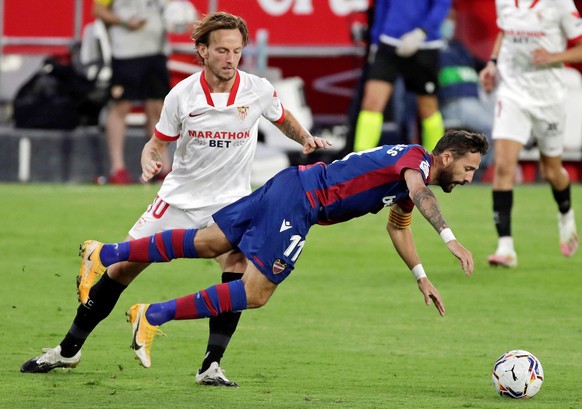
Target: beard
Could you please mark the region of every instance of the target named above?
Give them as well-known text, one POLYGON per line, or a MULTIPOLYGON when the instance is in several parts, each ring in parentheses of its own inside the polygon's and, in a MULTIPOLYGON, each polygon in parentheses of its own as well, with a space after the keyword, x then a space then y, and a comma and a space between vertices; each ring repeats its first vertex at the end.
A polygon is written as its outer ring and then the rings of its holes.
POLYGON ((450 193, 453 189, 458 183, 454 181, 454 178, 451 169, 443 169, 439 175, 438 180, 438 184, 445 193, 450 193))
POLYGON ((221 70, 221 69, 216 66, 210 64, 209 63, 208 68, 213 75, 220 80, 226 82, 231 80, 236 74, 236 69, 234 69, 230 75, 225 75, 221 70))

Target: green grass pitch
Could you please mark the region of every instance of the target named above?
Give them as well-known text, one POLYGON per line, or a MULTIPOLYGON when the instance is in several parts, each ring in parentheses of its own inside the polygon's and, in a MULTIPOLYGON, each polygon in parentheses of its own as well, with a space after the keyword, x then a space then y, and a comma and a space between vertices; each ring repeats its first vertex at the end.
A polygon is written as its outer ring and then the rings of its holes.
MULTIPOLYGON (((283 283, 265 308, 245 312, 222 364, 239 389, 202 387, 194 384, 194 374, 203 356, 207 335, 207 320, 170 322, 163 328, 168 337, 157 337, 152 348, 152 368, 140 368, 129 347, 132 333, 123 313, 132 303, 164 301, 208 287, 220 280, 216 263, 205 260, 182 260, 151 266, 126 290, 110 317, 100 325, 85 344, 81 363, 75 370, 55 370, 48 374, 20 374, 19 366, 44 348, 57 346, 69 327, 76 309, 75 278, 79 268, 78 243, 90 238, 108 242, 123 240, 129 228, 155 196, 157 186, 137 186, 1 185, 0 281, 0 408, 318 408, 582 408, 582 252, 568 261, 559 253, 555 206, 548 186, 520 186, 515 189, 514 234, 520 264, 515 270, 491 269, 485 261, 497 243, 491 213, 490 185, 457 187, 450 195, 435 189, 445 216, 460 242, 473 252, 476 266, 473 277, 466 277, 442 241, 416 210, 413 225, 417 247, 429 276, 443 296, 448 315, 441 319, 433 306, 426 307, 411 274, 395 252, 385 231, 386 210, 335 226, 312 228, 295 272, 283 283), (546 380, 538 396, 527 402, 507 400, 494 394, 490 376, 491 367, 498 356, 510 349, 526 349, 538 356, 544 368, 546 380)), ((582 215, 582 186, 573 186, 573 200, 580 224, 582 215)))

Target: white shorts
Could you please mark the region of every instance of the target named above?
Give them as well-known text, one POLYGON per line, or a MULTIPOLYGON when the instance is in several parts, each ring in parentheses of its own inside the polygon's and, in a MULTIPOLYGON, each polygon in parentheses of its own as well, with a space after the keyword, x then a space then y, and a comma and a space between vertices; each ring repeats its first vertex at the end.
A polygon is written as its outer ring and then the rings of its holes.
POLYGON ((511 99, 498 96, 492 133, 493 139, 508 139, 526 145, 532 136, 534 138, 541 153, 549 157, 557 157, 563 154, 564 140, 565 113, 563 104, 559 104, 533 107, 522 105, 511 99))
POLYGON ((132 238, 136 239, 150 236, 163 231, 173 229, 190 229, 194 228, 199 229, 207 227, 215 222, 211 216, 224 205, 210 206, 198 209, 185 211, 174 207, 166 203, 157 196, 153 202, 142 215, 130 230, 129 234, 132 238))

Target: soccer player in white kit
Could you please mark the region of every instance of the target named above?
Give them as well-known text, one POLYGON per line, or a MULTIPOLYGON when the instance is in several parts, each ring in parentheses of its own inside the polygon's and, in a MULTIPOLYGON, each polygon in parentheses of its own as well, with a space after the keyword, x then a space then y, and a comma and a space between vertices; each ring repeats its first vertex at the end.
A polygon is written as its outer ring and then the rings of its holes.
POLYGON ((563 106, 566 92, 562 71, 562 63, 572 63, 582 61, 582 20, 572 0, 496 0, 497 25, 501 30, 494 45, 491 59, 479 75, 485 91, 492 91, 497 85, 497 102, 493 130, 495 162, 493 185, 493 208, 494 220, 499 238, 496 252, 487 258, 490 265, 513 267, 517 266, 517 258, 511 233, 511 211, 513 203, 513 189, 520 151, 532 135, 540 152, 540 167, 543 178, 551 184, 553 196, 559 208, 558 221, 561 252, 567 257, 573 256, 578 247, 578 238, 573 210, 571 206, 570 178, 562 165, 561 155, 563 151, 565 115, 563 106), (573 48, 566 50, 567 39, 577 44, 573 48))
MULTIPOLYGON (((203 67, 201 72, 194 74, 177 84, 165 98, 163 110, 153 136, 143 148, 141 160, 143 181, 149 180, 162 169, 162 158, 170 143, 177 142, 172 169, 165 179, 154 201, 130 230, 128 240, 137 239, 170 229, 183 228, 204 228, 213 223, 212 213, 250 193, 250 175, 257 142, 259 118, 263 116, 270 120, 288 137, 303 145, 305 154, 330 145, 327 141, 313 136, 283 107, 272 85, 266 80, 237 69, 243 48, 248 43, 248 31, 244 19, 227 13, 220 12, 207 15, 199 21, 192 36, 203 67)), ((75 367, 80 361, 82 345, 98 323, 109 315, 122 292, 140 272, 147 267, 148 263, 117 263, 107 269, 97 270, 87 268, 86 264, 97 247, 96 241, 84 242, 81 249, 83 260, 78 280, 79 307, 72 325, 64 339, 56 348, 46 349, 44 354, 27 361, 21 368, 21 372, 44 373, 59 367, 75 367)), ((241 316, 238 312, 220 315, 209 323, 210 331, 206 356, 195 377, 196 383, 217 386, 238 386, 227 379, 219 363, 241 316)), ((246 259, 240 251, 234 250, 217 257, 224 282, 240 279, 246 267, 246 259)))

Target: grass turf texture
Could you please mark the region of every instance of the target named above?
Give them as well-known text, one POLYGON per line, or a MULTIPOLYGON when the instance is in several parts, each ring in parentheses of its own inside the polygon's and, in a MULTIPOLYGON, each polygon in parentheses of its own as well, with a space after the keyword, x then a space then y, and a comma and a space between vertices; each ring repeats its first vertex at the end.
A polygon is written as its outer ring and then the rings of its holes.
MULTIPOLYGON (((19 367, 26 360, 59 343, 69 327, 76 310, 75 278, 79 265, 77 245, 88 238, 109 242, 120 240, 156 194, 156 186, 109 187, 45 185, 0 185, 2 196, 1 273, 0 408, 193 408, 510 408, 577 408, 582 406, 582 368, 580 304, 582 253, 567 261, 559 252, 555 208, 548 186, 520 186, 515 190, 514 231, 520 266, 514 270, 488 268, 485 257, 497 246, 491 214, 491 186, 464 186, 447 195, 435 189, 444 214, 460 242, 473 252, 476 265, 473 278, 465 277, 454 257, 416 210, 413 223, 416 244, 428 274, 444 298, 448 316, 441 318, 433 306, 426 307, 411 275, 393 249, 385 230, 387 210, 339 225, 312 228, 295 272, 283 283, 265 308, 245 312, 222 364, 230 378, 240 384, 239 390, 194 385, 194 374, 203 356, 207 335, 207 320, 170 322, 163 327, 168 336, 156 338, 152 351, 152 369, 141 369, 129 348, 132 334, 123 314, 132 303, 162 301, 191 293, 219 281, 217 264, 206 260, 182 260, 151 266, 126 290, 110 317, 95 330, 83 349, 83 360, 75 370, 55 370, 48 374, 20 374, 19 367), (515 402, 495 395, 489 373, 498 356, 510 349, 527 349, 541 360, 547 378, 538 396, 527 402, 515 402)), ((582 187, 573 187, 573 200, 579 223, 582 216, 582 187)))

